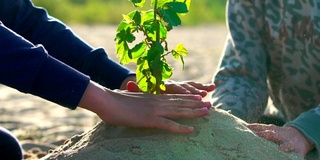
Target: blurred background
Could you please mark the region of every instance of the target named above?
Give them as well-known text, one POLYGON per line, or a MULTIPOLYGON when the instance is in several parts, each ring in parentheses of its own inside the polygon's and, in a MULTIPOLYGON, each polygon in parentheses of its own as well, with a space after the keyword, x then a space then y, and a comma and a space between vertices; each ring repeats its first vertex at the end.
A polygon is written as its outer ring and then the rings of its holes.
MULTIPOLYGON (((134 6, 132 4, 129 0, 33 0, 33 3, 38 6, 41 6, 47 9, 50 14, 68 24, 117 24, 122 20, 122 15, 134 10, 134 6)), ((191 26, 207 24, 218 23, 225 23, 225 8, 226 0, 191 0, 191 6, 190 11, 187 15, 182 17, 182 22, 184 26, 191 26)), ((144 7, 149 8, 147 4, 151 1, 147 1, 144 7)))

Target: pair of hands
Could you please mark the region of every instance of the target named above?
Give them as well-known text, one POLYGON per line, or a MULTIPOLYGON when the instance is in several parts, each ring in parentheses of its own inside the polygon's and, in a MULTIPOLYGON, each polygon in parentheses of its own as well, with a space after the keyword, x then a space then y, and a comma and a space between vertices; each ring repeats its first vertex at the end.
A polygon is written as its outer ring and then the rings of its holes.
POLYGON ((214 90, 215 86, 211 84, 207 85, 204 85, 200 83, 190 82, 177 83, 175 82, 168 82, 166 85, 167 90, 166 94, 157 95, 139 92, 140 91, 136 83, 132 81, 127 81, 127 90, 110 90, 102 86, 91 81, 88 86, 79 104, 79 106, 95 113, 105 122, 117 125, 139 128, 155 128, 167 130, 176 133, 188 134, 193 132, 194 128, 189 126, 178 124, 171 119, 182 118, 196 118, 208 115, 211 106, 210 102, 205 102, 201 99, 210 91, 214 90))
MULTIPOLYGON (((166 85, 167 89, 166 94, 158 95, 149 94, 140 92, 138 85, 132 81, 126 81, 126 90, 109 90, 93 82, 90 82, 79 104, 79 106, 94 112, 104 121, 110 123, 129 127, 148 128, 157 128, 167 130, 176 133, 188 134, 193 132, 193 127, 182 125, 172 121, 172 119, 179 118, 193 118, 202 117, 207 115, 211 106, 210 102, 203 102, 202 97, 206 96, 208 92, 213 91, 215 86, 211 84, 205 85, 193 82, 180 82, 180 83, 168 81, 166 85)), ((314 146, 300 131, 293 127, 281 127, 273 125, 257 124, 248 124, 247 127, 264 139, 277 143, 282 151, 287 152, 295 152, 304 158, 308 152, 314 148, 314 146)))
POLYGON ((307 153, 313 149, 314 148, 314 144, 313 144, 297 129, 293 127, 283 127, 272 125, 260 124, 254 123, 256 124, 251 124, 247 125, 248 128, 253 131, 256 135, 265 139, 276 143, 279 144, 279 148, 281 151, 288 152, 294 152, 301 156, 301 157, 305 157, 307 153))

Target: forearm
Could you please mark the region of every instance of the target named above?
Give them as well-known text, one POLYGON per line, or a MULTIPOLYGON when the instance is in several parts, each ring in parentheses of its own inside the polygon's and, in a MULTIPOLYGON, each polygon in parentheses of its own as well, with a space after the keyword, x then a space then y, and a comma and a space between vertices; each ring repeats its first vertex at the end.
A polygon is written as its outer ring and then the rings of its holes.
POLYGON ((15 32, 21 35, 32 43, 35 44, 42 44, 46 49, 50 55, 72 67, 85 74, 90 76, 91 79, 108 88, 114 89, 118 89, 125 78, 134 73, 110 59, 108 57, 106 53, 103 49, 95 49, 88 44, 76 35, 73 31, 60 21, 48 15, 44 9, 35 7, 32 4, 30 0, 18 0, 12 1, 8 0, 0 1, 0 19, 4 24, 15 32))
POLYGON ((74 109, 76 108, 89 80, 89 77, 77 71, 54 58, 47 54, 46 50, 41 46, 35 46, 0 23, 0 76, 0 83, 9 86, 26 93, 30 93, 69 108, 74 109))
POLYGON ((129 79, 134 80, 136 79, 134 78, 127 78, 130 77, 135 77, 135 74, 128 69, 123 66, 120 65, 112 60, 108 58, 104 50, 102 49, 98 49, 91 52, 91 57, 95 57, 89 60, 88 58, 87 60, 82 66, 80 70, 81 71, 86 74, 90 76, 92 80, 110 89, 118 89, 122 86, 123 88, 121 89, 125 89, 125 85, 126 83, 129 79))

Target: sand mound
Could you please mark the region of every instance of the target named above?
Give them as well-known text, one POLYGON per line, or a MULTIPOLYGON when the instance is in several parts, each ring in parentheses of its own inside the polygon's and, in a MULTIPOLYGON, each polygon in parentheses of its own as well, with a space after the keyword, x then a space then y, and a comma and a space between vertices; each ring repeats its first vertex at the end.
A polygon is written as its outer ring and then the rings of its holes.
POLYGON ((70 139, 63 145, 56 149, 42 159, 70 159, 81 160, 96 159, 94 160, 117 159, 121 160, 133 159, 146 160, 157 159, 161 160, 166 159, 192 160, 223 159, 243 159, 247 160, 252 159, 266 160, 293 159, 302 159, 293 154, 287 154, 279 151, 278 146, 273 143, 260 138, 256 136, 244 126, 245 122, 224 111, 212 109, 208 117, 196 119, 180 120, 181 124, 187 124, 195 127, 195 133, 188 135, 173 134, 165 131, 154 129, 136 129, 114 126, 100 122, 92 129, 84 134, 75 136, 70 139))

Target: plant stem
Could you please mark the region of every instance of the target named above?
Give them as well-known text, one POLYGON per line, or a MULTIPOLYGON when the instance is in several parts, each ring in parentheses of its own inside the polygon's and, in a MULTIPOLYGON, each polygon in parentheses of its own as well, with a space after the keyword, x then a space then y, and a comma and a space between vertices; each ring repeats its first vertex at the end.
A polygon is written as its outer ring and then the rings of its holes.
MULTIPOLYGON (((154 9, 154 20, 155 22, 157 27, 156 28, 156 43, 159 43, 160 45, 160 26, 159 22, 160 23, 157 19, 157 8, 158 0, 155 0, 154 9)), ((158 77, 159 76, 155 76, 156 80, 156 94, 160 94, 161 92, 160 86, 162 81, 162 76, 158 77)), ((161 72, 159 73, 155 73, 155 75, 162 75, 162 67, 160 68, 159 66, 159 69, 153 72, 161 72)), ((160 62, 161 58, 161 55, 159 56, 155 56, 160 59, 156 60, 156 61, 160 62)), ((161 53, 156 53, 158 54, 163 54, 161 53)))
POLYGON ((155 0, 154 9, 154 19, 156 22, 156 17, 157 13, 156 15, 157 8, 158 0, 155 0))

